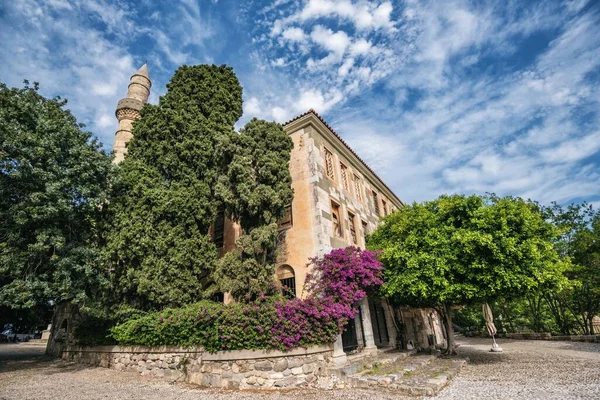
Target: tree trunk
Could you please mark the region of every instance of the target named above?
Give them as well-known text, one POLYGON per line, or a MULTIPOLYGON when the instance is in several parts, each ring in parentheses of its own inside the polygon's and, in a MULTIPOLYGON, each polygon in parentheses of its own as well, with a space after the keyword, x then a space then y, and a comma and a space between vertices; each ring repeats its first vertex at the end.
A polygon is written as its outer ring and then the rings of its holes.
POLYGON ((443 355, 457 355, 454 342, 454 330, 452 320, 452 309, 450 304, 443 304, 442 315, 444 326, 446 330, 447 336, 447 348, 443 355))

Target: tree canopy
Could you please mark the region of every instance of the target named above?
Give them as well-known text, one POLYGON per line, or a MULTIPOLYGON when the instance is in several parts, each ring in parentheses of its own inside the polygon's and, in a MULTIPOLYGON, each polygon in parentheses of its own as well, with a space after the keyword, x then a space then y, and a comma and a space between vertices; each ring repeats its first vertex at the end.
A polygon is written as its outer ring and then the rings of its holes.
POLYGON ((125 302, 141 309, 188 304, 201 298, 207 277, 217 258, 217 250, 207 233, 220 205, 215 196, 214 188, 222 168, 220 145, 234 130, 234 124, 242 113, 242 90, 232 69, 225 66, 180 66, 167 86, 167 93, 159 99, 159 105, 146 105, 141 112, 142 118, 134 123, 132 140, 128 143, 128 151, 114 183, 105 223, 106 250, 111 264, 118 302, 125 302))
POLYGON ((281 125, 253 119, 238 133, 233 126, 242 115, 242 89, 233 70, 228 66, 198 65, 180 67, 167 86, 167 91, 157 105, 146 105, 141 113, 142 118, 134 123, 133 138, 128 145, 128 152, 115 179, 104 226, 107 255, 110 261, 117 302, 125 302, 139 309, 152 309, 189 304, 218 291, 237 291, 241 286, 254 293, 273 281, 273 263, 277 219, 281 217, 292 195, 288 164, 292 145, 281 125), (218 250, 212 241, 210 228, 221 209, 229 219, 241 223, 243 233, 238 242, 238 248, 218 261, 218 250))
POLYGON ((552 291, 545 291, 542 295, 550 307, 556 323, 563 334, 568 334, 572 330, 570 322, 571 317, 578 324, 584 334, 593 334, 592 318, 600 312, 600 211, 596 210, 590 204, 572 204, 565 207, 555 203, 550 207, 543 207, 544 212, 548 219, 557 226, 561 234, 556 242, 557 247, 562 256, 571 259, 573 266, 565 275, 570 279, 570 284, 562 292, 552 291))
POLYGON ((30 87, 26 81, 24 89, 10 89, 0 82, 0 305, 15 308, 45 307, 50 301, 72 300, 79 303, 100 286, 103 277, 97 243, 97 223, 101 205, 104 200, 111 163, 110 157, 102 150, 99 142, 91 136, 65 107, 66 101, 59 98, 48 99, 39 94, 37 83, 30 87))
POLYGON ((277 221, 283 217, 287 206, 291 204, 293 196, 289 166, 290 153, 294 144, 279 123, 262 121, 254 118, 242 128, 239 135, 230 136, 227 144, 223 146, 226 169, 220 177, 217 192, 223 203, 229 217, 240 224, 243 233, 238 240, 236 248, 223 256, 212 276, 219 290, 230 292, 237 301, 251 300, 261 293, 268 293, 272 288, 277 247, 276 240, 278 229, 277 221))
POLYGON ((454 351, 452 340, 452 307, 487 301, 499 296, 518 295, 545 285, 560 285, 567 263, 561 259, 553 245, 558 233, 552 224, 546 221, 536 206, 521 199, 509 197, 504 198, 454 195, 441 197, 433 201, 408 205, 385 218, 383 223, 369 239, 368 248, 382 251, 380 257, 384 265, 384 283, 382 293, 398 303, 416 306, 433 306, 442 313, 448 334, 450 352, 454 351))

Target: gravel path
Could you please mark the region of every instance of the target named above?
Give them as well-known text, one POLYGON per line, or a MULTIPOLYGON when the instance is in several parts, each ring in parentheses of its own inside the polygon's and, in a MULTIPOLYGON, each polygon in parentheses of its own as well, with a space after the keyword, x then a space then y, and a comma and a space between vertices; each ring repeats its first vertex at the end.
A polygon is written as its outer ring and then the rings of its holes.
POLYGON ((99 399, 122 400, 128 399, 141 400, 254 400, 262 399, 273 400, 293 399, 298 400, 362 400, 371 399, 394 400, 408 400, 408 398, 388 393, 380 393, 363 390, 342 390, 330 391, 302 390, 270 392, 230 391, 205 389, 179 383, 171 383, 148 377, 143 377, 135 373, 123 372, 102 368, 93 368, 44 357, 44 348, 25 344, 0 344, 0 400, 94 400, 99 399))
MULTIPOLYGON (((331 391, 299 390, 268 393, 242 392, 203 389, 179 383, 172 383, 138 375, 101 368, 92 368, 48 358, 43 355, 43 347, 22 344, 0 344, 0 400, 52 399, 57 400, 127 399, 168 400, 230 400, 257 399, 358 400, 374 399, 391 400, 408 400, 389 392, 352 389, 331 391)), ((561 342, 504 340, 499 343, 506 351, 501 354, 489 353, 490 339, 464 339, 460 340, 459 354, 470 358, 470 362, 446 389, 434 398, 442 399, 600 399, 600 344, 561 342)))
POLYGON ((471 358, 468 364, 445 390, 434 399, 549 399, 591 399, 600 400, 600 344, 571 342, 499 340, 499 344, 504 349, 504 353, 490 353, 491 339, 458 339, 459 355, 471 358))

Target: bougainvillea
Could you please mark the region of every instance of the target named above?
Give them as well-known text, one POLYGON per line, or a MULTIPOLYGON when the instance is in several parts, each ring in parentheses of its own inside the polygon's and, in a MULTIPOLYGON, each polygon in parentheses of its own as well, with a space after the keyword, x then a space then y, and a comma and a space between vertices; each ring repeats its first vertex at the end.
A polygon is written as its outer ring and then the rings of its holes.
POLYGON ((331 298, 333 302, 350 305, 365 297, 367 290, 382 285, 382 266, 374 252, 353 247, 334 249, 329 253, 321 257, 312 258, 312 273, 307 276, 307 289, 316 296, 331 298))
POLYGON ((333 343, 346 324, 355 314, 353 304, 363 298, 369 289, 381 285, 382 268, 375 253, 352 247, 337 249, 326 255, 312 260, 312 274, 308 277, 307 298, 286 300, 282 297, 259 296, 257 300, 248 304, 230 304, 224 305, 211 302, 202 302, 185 307, 165 310, 148 314, 142 317, 129 320, 112 328, 111 335, 119 344, 158 345, 202 345, 209 351, 249 349, 274 349, 287 350, 297 347, 307 347, 320 344, 333 343))

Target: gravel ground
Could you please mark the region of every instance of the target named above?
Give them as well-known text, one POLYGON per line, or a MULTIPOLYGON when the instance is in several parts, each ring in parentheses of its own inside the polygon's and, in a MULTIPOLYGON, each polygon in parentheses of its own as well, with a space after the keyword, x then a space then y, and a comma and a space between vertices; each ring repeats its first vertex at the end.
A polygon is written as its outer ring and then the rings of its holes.
MULTIPOLYGON (((352 389, 331 391, 301 390, 267 393, 226 391, 202 389, 177 382, 173 383, 140 376, 134 373, 119 372, 102 368, 92 368, 48 358, 43 355, 44 347, 22 344, 0 344, 0 400, 51 399, 55 400, 120 399, 172 400, 203 399, 226 400, 262 399, 353 400, 377 399, 390 400, 408 400, 389 392, 352 389)), ((470 362, 446 389, 434 398, 444 399, 600 399, 600 344, 536 341, 520 341, 508 340, 499 342, 505 351, 501 354, 489 353, 490 339, 459 339, 459 353, 470 358, 470 362)))
POLYGON ((204 389, 181 383, 172 383, 148 377, 143 377, 135 373, 123 372, 102 368, 93 368, 44 357, 44 348, 25 344, 0 344, 0 400, 93 400, 99 399, 122 400, 128 399, 143 400, 256 400, 260 399, 275 400, 291 399, 324 400, 361 400, 372 399, 395 400, 408 400, 409 398, 395 395, 391 393, 381 393, 363 390, 339 390, 333 391, 301 390, 271 392, 229 391, 204 389))
POLYGON ((460 344, 459 354, 470 358, 468 364, 445 390, 434 399, 562 399, 600 399, 600 344, 571 342, 499 340, 499 344, 504 349, 504 353, 490 353, 491 339, 480 339, 463 338, 458 340, 460 344))

